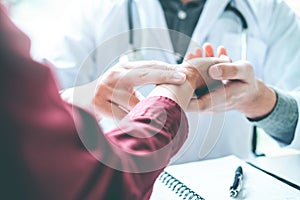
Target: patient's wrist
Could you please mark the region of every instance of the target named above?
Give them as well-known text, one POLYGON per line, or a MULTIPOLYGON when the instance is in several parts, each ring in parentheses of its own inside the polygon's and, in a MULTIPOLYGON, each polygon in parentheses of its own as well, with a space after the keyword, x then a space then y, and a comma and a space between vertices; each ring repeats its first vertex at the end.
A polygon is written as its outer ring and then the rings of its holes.
POLYGON ((156 87, 148 96, 148 97, 153 96, 163 96, 171 99, 181 106, 184 111, 187 107, 193 95, 194 91, 193 87, 192 87, 188 81, 187 81, 181 85, 163 84, 156 86, 156 87))

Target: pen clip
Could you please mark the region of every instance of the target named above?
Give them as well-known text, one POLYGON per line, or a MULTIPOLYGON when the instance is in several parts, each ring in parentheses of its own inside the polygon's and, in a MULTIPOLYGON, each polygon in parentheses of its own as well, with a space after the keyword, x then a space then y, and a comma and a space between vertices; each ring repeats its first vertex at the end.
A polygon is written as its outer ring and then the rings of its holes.
POLYGON ((230 197, 234 197, 233 198, 237 197, 242 188, 243 178, 243 171, 241 167, 239 166, 236 170, 235 172, 234 181, 231 187, 230 188, 230 197))
POLYGON ((242 176, 241 175, 236 177, 235 177, 233 185, 229 188, 232 189, 236 190, 241 189, 242 183, 242 176))

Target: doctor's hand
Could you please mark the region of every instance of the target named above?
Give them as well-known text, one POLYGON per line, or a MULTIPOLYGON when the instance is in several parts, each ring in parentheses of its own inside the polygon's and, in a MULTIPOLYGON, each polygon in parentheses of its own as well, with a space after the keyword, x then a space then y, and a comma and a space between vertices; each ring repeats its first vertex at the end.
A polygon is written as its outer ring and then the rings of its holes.
POLYGON ((212 84, 216 81, 213 80, 208 76, 207 71, 210 66, 220 63, 228 62, 231 61, 227 58, 193 58, 190 60, 184 62, 177 67, 181 67, 183 71, 186 75, 186 82, 180 85, 168 84, 160 84, 151 92, 149 96, 164 96, 170 98, 176 102, 180 105, 182 109, 187 110, 191 100, 195 98, 194 93, 196 89, 202 88, 212 84))
POLYGON ((165 83, 176 84, 180 84, 184 83, 186 79, 186 75, 180 71, 178 67, 163 62, 157 61, 140 61, 134 62, 120 63, 113 67, 102 76, 99 80, 93 102, 97 111, 101 113, 103 116, 116 118, 117 119, 121 119, 143 98, 138 92, 134 90, 134 87, 147 84, 158 84, 165 83))
POLYGON ((273 109, 276 103, 276 95, 274 91, 263 83, 263 82, 255 77, 252 65, 246 61, 240 61, 232 63, 222 63, 211 66, 208 71, 211 79, 223 81, 224 87, 220 87, 196 100, 192 100, 189 105, 189 110, 213 113, 216 112, 223 112, 229 110, 236 110, 244 114, 249 118, 255 119, 263 117, 269 114, 273 109))
POLYGON ((144 97, 134 90, 134 87, 147 84, 159 84, 164 83, 177 84, 181 84, 185 82, 186 76, 183 69, 177 67, 163 62, 155 61, 137 61, 139 62, 118 63, 103 74, 103 76, 88 84, 69 89, 63 92, 61 96, 64 100, 88 110, 94 114, 99 121, 103 117, 112 117, 115 119, 121 119, 126 116, 129 111, 144 97))

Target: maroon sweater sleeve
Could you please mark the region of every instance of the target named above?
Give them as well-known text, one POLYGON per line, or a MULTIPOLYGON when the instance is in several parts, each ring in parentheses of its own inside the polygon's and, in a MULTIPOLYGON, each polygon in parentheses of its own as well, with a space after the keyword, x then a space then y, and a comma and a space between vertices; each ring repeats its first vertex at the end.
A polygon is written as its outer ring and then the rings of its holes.
POLYGON ((3 12, 3 9, 0 4, 0 108, 1 133, 0 148, 1 163, 0 168, 0 177, 1 199, 64 199, 145 199, 149 198, 154 180, 169 161, 170 157, 176 153, 185 140, 188 130, 186 117, 177 104, 171 100, 163 97, 155 97, 142 101, 133 110, 119 125, 116 129, 104 136, 93 116, 81 109, 72 107, 61 100, 50 69, 31 60, 28 51, 29 41, 11 22, 3 12))

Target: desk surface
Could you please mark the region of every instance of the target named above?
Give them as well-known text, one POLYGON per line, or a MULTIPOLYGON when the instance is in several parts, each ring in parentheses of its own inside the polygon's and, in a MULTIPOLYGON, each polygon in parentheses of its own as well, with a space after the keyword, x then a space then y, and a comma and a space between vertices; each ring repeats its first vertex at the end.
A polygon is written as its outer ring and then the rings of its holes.
POLYGON ((290 186, 247 164, 243 161, 234 156, 229 156, 221 158, 196 162, 168 166, 164 171, 168 173, 169 175, 157 179, 154 185, 153 192, 150 200, 173 199, 188 199, 192 197, 185 194, 194 194, 190 191, 193 191, 207 200, 215 199, 230 200, 234 200, 229 197, 229 189, 233 182, 233 179, 237 166, 242 166, 245 173, 245 179, 242 186, 243 188, 237 199, 258 200, 270 200, 268 199, 277 200, 300 200, 300 191, 295 188, 290 186))
POLYGON ((251 163, 259 168, 268 172, 293 184, 294 184, 300 188, 300 154, 296 154, 294 155, 290 155, 274 157, 260 157, 255 159, 249 162, 251 163))

